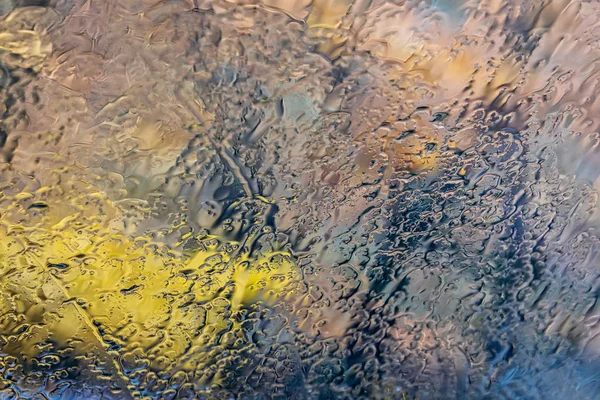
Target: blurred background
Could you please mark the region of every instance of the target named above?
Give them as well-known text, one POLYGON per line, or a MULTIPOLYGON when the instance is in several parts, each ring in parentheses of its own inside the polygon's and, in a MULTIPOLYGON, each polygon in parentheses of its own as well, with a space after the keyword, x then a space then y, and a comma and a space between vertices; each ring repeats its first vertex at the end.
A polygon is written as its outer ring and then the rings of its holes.
POLYGON ((600 5, 589 1, 235 0, 0 0, 0 399, 596 399, 600 397, 599 165, 600 5))

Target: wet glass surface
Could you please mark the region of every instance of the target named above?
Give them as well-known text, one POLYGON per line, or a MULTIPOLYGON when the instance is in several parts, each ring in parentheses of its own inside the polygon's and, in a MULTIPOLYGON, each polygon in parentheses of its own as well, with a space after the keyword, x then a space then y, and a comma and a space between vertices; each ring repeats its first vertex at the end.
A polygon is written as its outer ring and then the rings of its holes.
POLYGON ((591 1, 544 1, 224 0, 0 0, 0 399, 596 399, 600 397, 599 152, 600 4, 591 1))

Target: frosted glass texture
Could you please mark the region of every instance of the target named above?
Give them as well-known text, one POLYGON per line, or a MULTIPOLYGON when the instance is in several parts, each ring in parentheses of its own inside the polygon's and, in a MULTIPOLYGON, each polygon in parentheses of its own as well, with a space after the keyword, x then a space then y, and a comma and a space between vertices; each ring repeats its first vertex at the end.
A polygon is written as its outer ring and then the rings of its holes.
POLYGON ((600 132, 600 4, 594 1, 444 0, 0 0, 0 399, 342 399, 455 400, 504 399, 600 399, 600 132))

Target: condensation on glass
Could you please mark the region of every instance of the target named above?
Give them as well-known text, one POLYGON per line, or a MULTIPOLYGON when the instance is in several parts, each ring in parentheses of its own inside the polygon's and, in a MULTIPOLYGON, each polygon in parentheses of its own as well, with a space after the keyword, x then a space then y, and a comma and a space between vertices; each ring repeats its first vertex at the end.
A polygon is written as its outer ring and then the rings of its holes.
POLYGON ((599 209, 600 5, 589 1, 347 0, 139 0, 1 0, 0 33, 0 399, 596 399, 600 397, 599 209))

